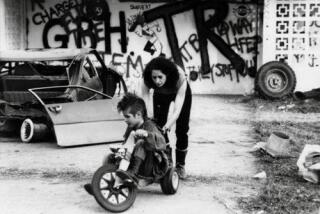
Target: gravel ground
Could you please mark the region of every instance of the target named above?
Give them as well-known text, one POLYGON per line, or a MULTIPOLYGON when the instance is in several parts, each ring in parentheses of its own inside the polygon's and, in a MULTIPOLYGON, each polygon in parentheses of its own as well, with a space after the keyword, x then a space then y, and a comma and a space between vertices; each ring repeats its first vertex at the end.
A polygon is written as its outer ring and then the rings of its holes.
MULTIPOLYGON (((237 198, 256 194, 260 186, 260 181, 253 180, 252 176, 257 173, 254 163, 255 159, 249 152, 254 143, 253 136, 254 134, 249 125, 254 109, 239 101, 239 97, 203 96, 194 96, 191 116, 190 131, 190 145, 187 160, 187 168, 188 177, 186 181, 182 181, 177 194, 170 196, 162 194, 160 186, 156 184, 140 189, 136 201, 126 213, 199 213, 242 213, 237 206, 237 198)), ((30 144, 23 144, 16 139, 0 138, 1 145, 0 156, 0 209, 2 214, 18 214, 27 213, 38 214, 63 213, 92 214, 105 212, 90 195, 86 194, 82 187, 86 183, 90 181, 93 173, 101 164, 102 158, 108 151, 109 144, 68 148, 60 148, 53 142, 45 142, 30 144)), ((170 137, 172 144, 174 141, 173 130, 170 137)))

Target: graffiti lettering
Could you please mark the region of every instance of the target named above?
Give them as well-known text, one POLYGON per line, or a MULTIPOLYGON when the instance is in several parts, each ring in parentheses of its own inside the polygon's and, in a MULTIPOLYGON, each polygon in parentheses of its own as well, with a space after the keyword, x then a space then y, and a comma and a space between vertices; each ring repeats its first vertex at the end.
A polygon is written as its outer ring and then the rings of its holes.
POLYGON ((320 64, 320 58, 318 58, 316 54, 307 54, 309 55, 301 54, 293 54, 293 56, 296 62, 297 63, 299 64, 305 62, 310 67, 318 67, 320 64))
POLYGON ((105 16, 103 21, 94 21, 89 18, 85 15, 83 11, 78 8, 74 9, 77 5, 76 6, 77 0, 69 1, 69 2, 65 1, 60 5, 58 4, 54 6, 61 9, 56 11, 62 11, 61 5, 63 5, 63 10, 64 14, 59 18, 54 18, 47 14, 47 10, 44 10, 46 15, 41 17, 41 19, 37 19, 37 16, 33 16, 35 24, 40 24, 46 22, 43 32, 42 40, 45 48, 50 48, 55 47, 49 43, 49 33, 51 29, 55 27, 59 27, 63 29, 64 34, 53 35, 54 41, 62 44, 58 47, 67 47, 71 39, 72 36, 77 47, 80 48, 84 46, 89 47, 96 48, 99 41, 105 41, 105 52, 110 55, 111 51, 111 33, 120 33, 121 39, 120 38, 121 51, 126 54, 127 50, 127 39, 126 30, 125 15, 123 11, 119 12, 120 26, 111 26, 110 20, 111 14, 107 7, 104 8, 104 12, 105 16), (99 35, 104 31, 104 36, 99 35), (73 9, 73 11, 68 11, 68 9, 73 9), (48 18, 48 21, 44 20, 48 18))
MULTIPOLYGON (((63 1, 62 3, 58 3, 54 6, 49 8, 48 10, 44 8, 42 4, 39 2, 34 3, 32 4, 37 4, 42 10, 41 12, 37 12, 32 16, 32 20, 35 25, 38 25, 46 23, 52 19, 54 18, 58 18, 72 9, 77 7, 81 5, 78 1, 79 0, 69 0, 67 1, 63 1)), ((33 5, 33 9, 34 11, 34 7, 33 5)))
POLYGON ((293 54, 294 58, 296 59, 297 63, 301 63, 299 62, 304 61, 305 57, 305 55, 303 54, 293 54))
POLYGON ((188 44, 186 40, 180 48, 180 51, 181 55, 184 60, 188 61, 189 60, 187 59, 192 60, 192 57, 188 50, 187 51, 186 45, 188 44), (187 54, 187 56, 184 55, 187 54))
POLYGON ((231 21, 229 21, 229 24, 231 28, 232 32, 234 36, 239 35, 243 35, 245 30, 247 34, 252 32, 252 23, 250 22, 245 18, 239 18, 236 23, 234 23, 231 21))
POLYGON ((123 11, 121 11, 119 12, 120 26, 116 27, 111 25, 110 19, 111 13, 110 13, 106 16, 104 20, 105 26, 105 52, 109 54, 111 54, 111 34, 114 33, 120 33, 121 37, 121 51, 124 53, 128 52, 127 51, 127 39, 126 28, 125 15, 123 11))
POLYGON ((137 69, 139 63, 140 66, 140 68, 139 66, 141 72, 136 72, 136 76, 135 74, 134 77, 139 78, 141 77, 143 69, 143 65, 142 60, 140 55, 138 55, 135 62, 134 63, 131 57, 131 56, 135 56, 134 55, 133 51, 129 56, 128 54, 127 61, 127 77, 129 77, 130 71, 130 67, 132 66, 135 71, 139 71, 139 69, 137 69))
MULTIPOLYGON (((118 11, 111 14, 108 6, 109 0, 66 0, 48 8, 43 7, 45 0, 32 0, 34 7, 30 16, 34 25, 44 25, 42 40, 45 48, 77 46, 98 48, 108 60, 112 57, 111 63, 122 69, 124 78, 141 78, 144 65, 142 56, 148 56, 145 60, 161 55, 166 55, 178 64, 190 71, 189 76, 191 81, 210 79, 214 83, 216 78, 225 78, 231 81, 239 82, 242 76, 250 75, 250 71, 256 71, 256 61, 258 53, 258 46, 263 40, 256 29, 257 25, 247 19, 253 16, 251 9, 245 10, 241 7, 237 7, 229 1, 214 0, 190 1, 171 1, 154 8, 150 9, 153 5, 145 2, 133 1, 128 4, 131 10, 137 10, 138 15, 132 15, 126 20, 124 11, 118 11), (189 14, 190 10, 195 22, 191 27, 196 27, 185 41, 178 41, 178 33, 175 28, 176 22, 181 19, 175 15, 184 13, 189 14), (139 51, 127 53, 128 42, 132 42, 137 36, 140 43, 146 37, 145 43, 135 44, 131 47, 141 47, 139 51), (209 49, 213 45, 224 57, 209 53, 209 49), (116 54, 110 45, 114 44, 122 49, 116 54), (229 7, 237 9, 238 17, 229 12, 229 7), (121 36, 112 42, 114 33, 121 36), (167 44, 169 44, 169 54, 161 52, 168 50, 167 44), (127 35, 127 31, 135 33, 130 34, 130 41, 127 35), (163 43, 164 32, 167 37, 163 43), (97 2, 104 2, 98 7, 97 2), (209 55, 214 57, 209 61, 209 55), (161 19, 160 24, 157 19, 161 19), (165 32, 161 29, 165 27, 165 32), (198 59, 200 54, 200 63, 198 59)), ((317 39, 310 40, 310 44, 317 44, 317 39)), ((309 64, 316 64, 316 58, 309 64)), ((312 24, 317 27, 317 22, 312 24)))
POLYGON ((227 75, 231 76, 230 77, 231 82, 233 79, 232 73, 231 70, 234 69, 232 65, 230 64, 223 64, 219 63, 213 66, 218 69, 217 70, 219 71, 215 72, 216 76, 221 77, 221 76, 224 77, 227 75))
POLYGON ((262 38, 259 36, 251 36, 253 37, 248 37, 234 38, 234 39, 233 43, 229 43, 230 47, 234 47, 239 51, 242 53, 252 53, 258 54, 257 49, 257 45, 262 42, 262 38))
POLYGON ((310 27, 314 26, 318 28, 320 28, 320 22, 316 21, 312 21, 310 24, 310 27))
POLYGON ((113 53, 112 56, 111 64, 116 67, 118 68, 122 66, 126 67, 127 69, 125 73, 123 72, 123 76, 125 74, 125 77, 128 78, 132 77, 136 78, 140 78, 142 75, 143 68, 142 57, 139 55, 137 56, 135 60, 133 60, 134 54, 134 52, 131 52, 127 57, 126 61, 124 61, 124 55, 119 53, 113 53), (133 69, 134 72, 133 73, 131 69, 133 69))
POLYGON ((217 26, 216 29, 217 34, 221 36, 224 36, 228 45, 237 49, 239 52, 244 53, 251 53, 258 54, 258 50, 257 45, 261 43, 262 43, 262 39, 259 35, 240 37, 238 36, 247 35, 251 33, 254 33, 252 23, 250 22, 245 18, 239 18, 235 24, 231 21, 227 22, 229 23, 224 22, 217 26), (231 35, 233 39, 230 38, 230 36, 229 32, 233 35, 231 35))
POLYGON ((93 24, 92 21, 86 18, 79 18, 75 21, 77 26, 75 30, 69 29, 70 22, 66 21, 62 19, 52 19, 45 25, 42 38, 43 44, 45 48, 50 48, 55 47, 49 43, 48 39, 49 37, 49 33, 52 28, 58 27, 63 28, 64 34, 58 34, 53 37, 55 42, 61 42, 60 48, 67 48, 72 35, 77 47, 83 47, 82 43, 88 47, 96 48, 97 44, 97 41, 101 41, 99 40, 103 39, 98 36, 99 30, 98 26, 93 24))
POLYGON ((196 34, 191 34, 191 36, 189 38, 189 42, 195 51, 198 52, 200 51, 198 39, 196 34))
POLYGON ((228 4, 223 1, 215 2, 207 1, 203 1, 200 6, 196 1, 189 1, 187 2, 179 2, 167 5, 164 5, 154 9, 147 11, 143 13, 146 22, 150 22, 155 20, 159 18, 163 18, 165 24, 167 35, 171 49, 173 58, 176 63, 183 66, 182 56, 181 55, 180 50, 173 23, 172 16, 177 13, 193 9, 195 13, 195 18, 197 30, 199 38, 199 44, 201 57, 202 67, 203 71, 209 73, 210 71, 209 60, 207 48, 207 38, 217 47, 219 51, 229 59, 235 66, 239 72, 243 72, 244 62, 241 57, 236 54, 222 39, 211 30, 214 27, 224 20, 228 13, 228 4), (204 16, 204 11, 210 9, 214 9, 215 13, 209 20, 205 21, 204 16))
MULTIPOLYGON (((210 72, 205 74, 202 71, 201 67, 193 66, 187 66, 186 68, 190 73, 189 78, 192 82, 193 81, 212 78, 210 79, 213 83, 215 82, 214 78, 215 76, 221 78, 229 77, 230 81, 232 81, 236 80, 236 82, 240 82, 240 76, 244 76, 243 77, 247 75, 247 73, 238 73, 237 71, 232 64, 215 63, 217 64, 211 64, 210 72)), ((245 63, 246 67, 246 71, 251 69, 249 68, 251 68, 256 66, 254 60, 246 60, 245 63)))
POLYGON ((147 10, 151 8, 151 4, 143 4, 139 5, 131 4, 130 7, 131 10, 147 10))
POLYGON ((318 59, 315 54, 309 54, 309 58, 310 60, 308 64, 310 67, 316 67, 320 65, 316 64, 316 60, 318 59))
POLYGON ((69 37, 67 33, 68 31, 69 30, 64 27, 65 26, 61 19, 51 19, 45 26, 43 32, 43 36, 42 38, 44 47, 47 48, 51 48, 51 47, 48 41, 49 34, 49 30, 54 27, 59 26, 63 29, 66 34, 59 34, 54 36, 54 40, 57 42, 61 42, 61 48, 67 48, 69 40, 69 37))

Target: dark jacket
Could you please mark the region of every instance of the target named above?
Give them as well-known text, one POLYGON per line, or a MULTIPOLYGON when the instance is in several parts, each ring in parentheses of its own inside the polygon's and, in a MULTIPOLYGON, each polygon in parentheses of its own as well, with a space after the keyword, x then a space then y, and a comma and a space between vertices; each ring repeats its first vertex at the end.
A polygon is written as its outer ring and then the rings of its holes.
MULTIPOLYGON (((148 133, 148 137, 145 138, 145 149, 148 151, 164 151, 166 148, 166 142, 164 136, 154 122, 149 119, 146 119, 144 123, 139 127, 136 129, 142 129, 147 131, 148 133)), ((126 131, 124 136, 125 140, 126 141, 130 134, 133 129, 128 127, 126 131)))
MULTIPOLYGON (((154 122, 148 119, 137 129, 142 129, 147 131, 149 136, 145 138, 144 146, 146 153, 146 158, 143 165, 140 169, 139 174, 146 177, 152 177, 158 179, 162 177, 166 172, 169 166, 168 157, 166 153, 166 142, 164 136, 159 128, 155 124, 154 122)), ((129 137, 130 133, 134 130, 128 127, 124 135, 125 141, 129 137)))

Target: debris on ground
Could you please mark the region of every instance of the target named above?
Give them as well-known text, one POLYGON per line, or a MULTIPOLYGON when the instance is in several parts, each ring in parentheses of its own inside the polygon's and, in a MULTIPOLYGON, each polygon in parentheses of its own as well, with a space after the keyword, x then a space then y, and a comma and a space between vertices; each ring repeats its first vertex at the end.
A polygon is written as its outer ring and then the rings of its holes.
POLYGON ((290 104, 286 105, 282 105, 277 108, 280 110, 286 111, 293 108, 294 106, 295 108, 295 104, 290 104))
POLYGON ((300 175, 306 180, 312 183, 317 183, 319 182, 320 168, 320 145, 313 145, 307 144, 302 151, 297 162, 297 167, 298 165, 299 170, 298 174, 300 175))
POLYGON ((263 172, 260 172, 253 176, 253 178, 258 179, 262 180, 260 179, 266 179, 267 177, 267 175, 265 171, 261 171, 263 172))
MULTIPOLYGON (((259 184, 263 185, 257 196, 243 198, 239 200, 239 205, 245 213, 260 214, 259 212, 264 213, 285 213, 296 214, 307 213, 320 214, 319 210, 320 204, 320 192, 317 184, 308 182, 298 175, 297 164, 297 160, 305 145, 310 144, 320 144, 320 122, 316 119, 320 112, 320 100, 315 99, 299 100, 292 97, 287 97, 276 100, 265 100, 258 98, 250 100, 246 100, 247 106, 255 108, 254 116, 257 120, 252 122, 252 128, 254 129, 256 146, 258 147, 264 143, 266 144, 268 139, 273 132, 280 132, 284 133, 290 137, 290 142, 292 158, 274 158, 267 153, 263 149, 255 148, 257 152, 251 152, 256 158, 257 168, 258 172, 265 171, 268 176, 264 183, 258 180, 259 184), (268 121, 261 119, 265 116, 275 114, 281 115, 281 118, 272 118, 268 121), (278 106, 286 105, 295 104, 293 108, 283 111, 279 110, 278 106), (301 120, 296 120, 296 118, 304 118, 301 120)), ((255 187, 256 183, 252 185, 255 187)))
POLYGON ((263 150, 264 152, 265 148, 265 147, 267 143, 262 141, 257 143, 252 147, 251 152, 254 152, 263 150))
POLYGON ((313 99, 320 100, 320 88, 315 88, 317 89, 313 89, 309 91, 304 92, 298 91, 295 92, 294 95, 295 98, 300 100, 313 99))
POLYGON ((270 155, 275 158, 281 158, 292 157, 291 152, 291 144, 290 137, 284 133, 280 132, 273 132, 269 137, 267 141, 268 142, 259 142, 252 148, 252 152, 262 150, 270 155))

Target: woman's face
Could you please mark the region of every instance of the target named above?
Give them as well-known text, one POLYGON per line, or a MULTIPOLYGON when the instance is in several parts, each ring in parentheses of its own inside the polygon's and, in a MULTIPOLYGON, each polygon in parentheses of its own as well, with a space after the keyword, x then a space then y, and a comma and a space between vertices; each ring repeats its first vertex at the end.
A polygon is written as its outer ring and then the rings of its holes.
POLYGON ((153 70, 152 71, 152 75, 151 73, 152 79, 155 85, 159 88, 163 86, 166 82, 167 77, 166 76, 161 70, 155 70, 157 69, 153 70))

